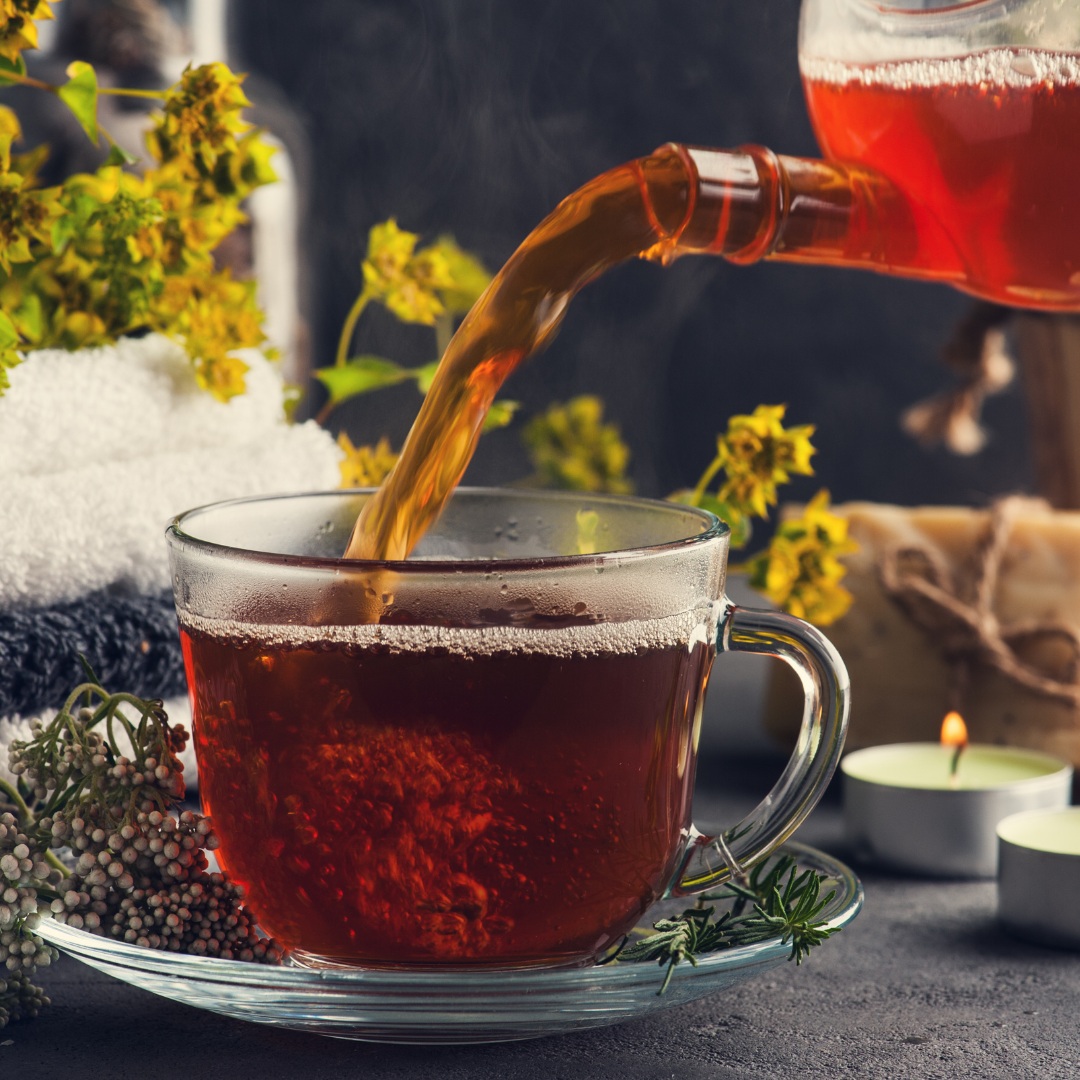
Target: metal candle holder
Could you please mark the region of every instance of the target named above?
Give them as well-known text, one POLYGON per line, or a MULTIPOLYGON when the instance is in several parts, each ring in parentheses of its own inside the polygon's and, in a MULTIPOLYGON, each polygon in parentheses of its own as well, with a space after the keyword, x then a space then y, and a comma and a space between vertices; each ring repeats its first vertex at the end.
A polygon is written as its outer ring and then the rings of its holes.
POLYGON ((996 877, 998 869, 998 843, 995 828, 1002 819, 1021 811, 1068 806, 1073 772, 1070 765, 1031 751, 1009 748, 1008 753, 1061 766, 1051 772, 993 787, 946 789, 874 783, 850 774, 849 770, 857 765, 861 755, 887 753, 891 747, 876 747, 851 753, 842 761, 846 831, 855 856, 866 862, 919 876, 976 879, 996 877))
POLYGON ((1058 825, 1080 836, 1080 807, 1060 810, 1043 810, 1014 815, 999 823, 997 831, 1000 844, 1000 861, 998 895, 998 914, 1001 925, 1010 934, 1035 943, 1080 950, 1080 907, 1075 900, 1080 894, 1080 848, 1071 844, 1072 850, 1046 850, 1055 845, 1049 831, 1058 825))

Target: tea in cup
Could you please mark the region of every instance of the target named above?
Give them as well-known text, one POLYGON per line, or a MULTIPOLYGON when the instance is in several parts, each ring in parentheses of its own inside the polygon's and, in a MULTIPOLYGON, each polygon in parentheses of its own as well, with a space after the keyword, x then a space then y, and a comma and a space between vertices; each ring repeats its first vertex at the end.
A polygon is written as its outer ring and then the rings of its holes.
POLYGON ((344 492, 225 502, 181 515, 169 530, 170 554, 193 712, 201 798, 221 840, 219 862, 242 884, 264 929, 301 954, 355 964, 457 965, 582 962, 615 945, 658 898, 706 889, 771 851, 809 812, 836 764, 846 719, 846 675, 822 635, 789 615, 739 611, 722 598, 729 533, 708 513, 673 504, 593 495, 460 489, 408 562, 371 563, 337 558, 366 494, 344 492), (784 653, 811 677, 808 731, 775 796, 723 840, 700 836, 691 824, 691 803, 705 686, 720 647, 784 653))

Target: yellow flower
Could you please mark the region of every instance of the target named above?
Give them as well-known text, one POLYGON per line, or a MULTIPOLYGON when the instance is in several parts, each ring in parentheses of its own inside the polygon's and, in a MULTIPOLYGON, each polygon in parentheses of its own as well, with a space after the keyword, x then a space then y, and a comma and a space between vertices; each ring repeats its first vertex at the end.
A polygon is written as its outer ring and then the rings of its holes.
POLYGON ((492 276, 479 259, 459 247, 452 235, 445 234, 429 250, 444 258, 452 284, 442 289, 440 295, 445 309, 452 314, 463 315, 468 312, 490 284, 492 276))
MULTIPOLYGON (((11 344, 7 327, 0 327, 0 364, 10 366, 18 346, 74 348, 102 344, 138 330, 156 329, 185 344, 200 384, 222 400, 243 392, 246 366, 235 354, 236 349, 259 345, 264 341, 253 285, 214 272, 213 248, 246 218, 239 203, 255 187, 275 179, 268 162, 274 150, 240 116, 247 103, 239 78, 220 63, 186 70, 178 84, 165 93, 164 107, 146 141, 158 166, 138 177, 114 165, 68 178, 60 189, 34 190, 35 172, 45 156, 41 150, 13 158, 9 148, 20 132, 14 114, 0 105, 0 307, 17 339, 11 344)), ((37 0, 0 0, 0 56, 15 37, 19 17, 49 18, 47 5, 37 0)))
POLYGON ((230 353, 237 348, 259 346, 266 339, 261 329, 262 313, 254 304, 254 282, 234 282, 228 270, 213 275, 199 274, 165 277, 163 290, 151 307, 152 325, 180 341, 192 359, 199 385, 223 401, 244 392, 247 364, 230 353))
POLYGON ((603 402, 597 396, 580 396, 564 404, 554 404, 543 414, 532 419, 522 434, 537 473, 532 482, 540 486, 574 490, 630 493, 634 484, 624 475, 631 455, 629 449, 622 440, 617 424, 602 424, 603 402))
POLYGON ((223 63, 211 63, 195 68, 186 68, 178 84, 167 92, 163 112, 147 138, 148 148, 158 162, 164 164, 179 160, 196 170, 202 178, 212 178, 222 156, 238 153, 236 135, 250 130, 251 126, 240 117, 240 110, 251 105, 241 89, 243 76, 237 76, 223 63))
POLYGON ((435 246, 415 252, 418 235, 400 229, 392 217, 387 222, 376 225, 370 230, 367 255, 362 266, 366 292, 370 299, 380 301, 402 321, 433 326, 436 317, 446 310, 438 295, 439 291, 452 288, 454 283, 446 255, 435 246))
POLYGON ((718 458, 728 477, 717 494, 718 500, 745 514, 767 518, 767 507, 777 502, 777 485, 790 481, 790 474, 812 475, 810 457, 816 452, 809 440, 815 429, 813 425, 805 425, 784 430, 781 422, 787 407, 761 405, 750 415, 738 415, 730 418, 727 433, 718 438, 718 458))
POLYGON ((829 512, 829 491, 822 488, 807 506, 801 519, 784 522, 779 526, 768 548, 749 560, 750 584, 786 611, 820 626, 829 625, 846 613, 853 599, 849 591, 839 584, 847 570, 838 557, 858 550, 858 544, 847 536, 848 524, 845 519, 829 512))
POLYGON ((12 143, 21 139, 22 135, 20 124, 15 113, 9 108, 5 106, 0 106, 0 172, 8 172, 11 167, 11 147, 12 143))
POLYGON ((582 509, 576 513, 577 536, 577 554, 596 554, 598 543, 596 535, 600 522, 600 518, 597 512, 582 509))
POLYGON ((345 453, 345 458, 339 462, 342 488, 377 487, 394 466, 399 455, 393 452, 386 437, 381 438, 374 448, 368 445, 354 446, 346 433, 340 432, 337 441, 339 446, 345 453))
POLYGON ((787 406, 760 406, 750 415, 737 415, 729 418, 727 432, 717 437, 717 455, 706 469, 694 489, 681 489, 668 496, 669 500, 709 510, 731 526, 731 548, 744 547, 751 537, 751 517, 767 517, 767 506, 776 504, 778 484, 788 482, 791 473, 810 475, 814 472, 809 459, 816 452, 809 440, 815 429, 811 424, 785 430, 781 423, 787 406), (708 487, 722 469, 726 477, 716 494, 708 494, 708 487))
POLYGON ((38 49, 38 36, 34 20, 49 20, 55 18, 46 0, 0 0, 0 55, 13 63, 17 61, 22 49, 38 49))
POLYGON ((0 177, 0 268, 10 275, 12 263, 26 263, 32 261, 31 244, 34 240, 44 244, 51 243, 52 223, 65 212, 59 202, 59 189, 54 188, 38 191, 28 190, 28 179, 16 172, 1 172, 0 177))

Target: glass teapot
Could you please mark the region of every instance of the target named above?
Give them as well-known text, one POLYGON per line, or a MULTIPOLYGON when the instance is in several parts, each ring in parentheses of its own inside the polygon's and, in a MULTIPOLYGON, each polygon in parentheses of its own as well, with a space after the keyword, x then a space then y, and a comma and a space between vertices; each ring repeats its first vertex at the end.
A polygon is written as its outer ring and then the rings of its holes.
POLYGON ((729 152, 671 146, 697 180, 696 200, 678 243, 680 250, 718 253, 740 264, 763 258, 851 266, 948 283, 1002 305, 1080 312, 1080 0, 892 0, 803 0, 799 45, 800 65, 810 116, 826 161, 788 158, 754 145, 729 152))

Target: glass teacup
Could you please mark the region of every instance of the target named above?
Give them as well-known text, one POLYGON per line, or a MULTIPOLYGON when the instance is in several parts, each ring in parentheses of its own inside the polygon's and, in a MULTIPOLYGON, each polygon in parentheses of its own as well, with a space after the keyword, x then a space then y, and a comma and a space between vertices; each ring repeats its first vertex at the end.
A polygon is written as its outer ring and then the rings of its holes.
POLYGON ((784 614, 737 609, 723 595, 729 530, 710 514, 674 504, 596 495, 460 489, 408 562, 369 563, 338 558, 367 492, 338 492, 232 501, 178 516, 167 534, 193 712, 201 797, 221 839, 220 862, 243 884, 263 927, 289 946, 312 956, 359 964, 578 963, 608 950, 661 897, 702 892, 768 855, 811 811, 839 758, 847 716, 847 676, 833 648, 812 626, 784 614), (800 671, 807 699, 802 737, 786 770, 766 802, 721 838, 696 832, 690 814, 704 692, 715 654, 727 649, 779 654, 800 671))

